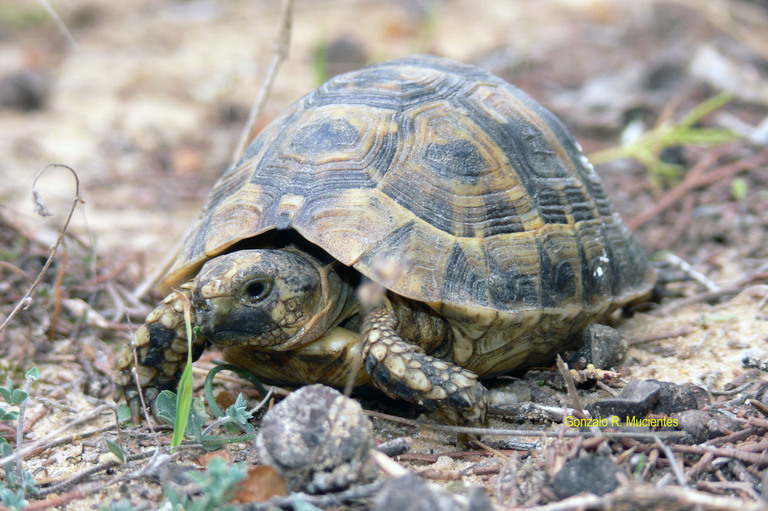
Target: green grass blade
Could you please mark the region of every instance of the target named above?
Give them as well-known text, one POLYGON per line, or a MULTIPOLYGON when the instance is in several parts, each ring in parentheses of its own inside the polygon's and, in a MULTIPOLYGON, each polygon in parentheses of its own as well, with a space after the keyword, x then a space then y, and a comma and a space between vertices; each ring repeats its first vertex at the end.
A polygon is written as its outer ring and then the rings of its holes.
POLYGON ((192 333, 190 304, 187 300, 184 305, 184 316, 188 346, 187 361, 186 365, 180 380, 177 395, 176 417, 171 444, 171 452, 173 452, 182 442, 187 425, 191 406, 193 381, 192 376, 192 333))

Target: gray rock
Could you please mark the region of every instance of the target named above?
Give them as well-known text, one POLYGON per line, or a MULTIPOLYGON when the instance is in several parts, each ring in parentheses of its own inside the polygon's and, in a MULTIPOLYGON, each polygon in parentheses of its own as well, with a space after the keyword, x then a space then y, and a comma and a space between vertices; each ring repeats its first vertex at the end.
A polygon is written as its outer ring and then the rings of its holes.
POLYGON ((291 394, 265 415, 255 443, 262 463, 274 465, 287 482, 291 491, 300 490, 316 494, 342 490, 354 484, 366 483, 376 478, 378 471, 370 453, 374 445, 373 428, 358 402, 348 398, 334 389, 321 385, 309 385, 301 388, 291 394))

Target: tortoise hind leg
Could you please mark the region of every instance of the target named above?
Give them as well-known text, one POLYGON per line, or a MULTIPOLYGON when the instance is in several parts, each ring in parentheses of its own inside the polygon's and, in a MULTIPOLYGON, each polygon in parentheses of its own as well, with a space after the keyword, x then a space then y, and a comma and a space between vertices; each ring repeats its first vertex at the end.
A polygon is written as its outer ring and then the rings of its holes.
POLYGON ((366 316, 362 329, 362 353, 365 368, 374 384, 387 395, 415 403, 437 412, 450 422, 456 424, 484 424, 486 420, 487 402, 487 391, 473 372, 451 363, 425 354, 419 346, 403 340, 397 333, 398 320, 390 302, 387 302, 366 316))

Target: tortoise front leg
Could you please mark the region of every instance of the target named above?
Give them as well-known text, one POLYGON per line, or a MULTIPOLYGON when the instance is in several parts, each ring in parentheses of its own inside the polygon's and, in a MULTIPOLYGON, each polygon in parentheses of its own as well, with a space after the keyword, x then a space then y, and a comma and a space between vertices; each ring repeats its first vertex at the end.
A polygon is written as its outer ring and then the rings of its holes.
MULTIPOLYGON (((155 399, 163 389, 175 390, 187 361, 188 346, 183 311, 184 302, 191 297, 191 283, 185 283, 179 290, 168 295, 147 317, 144 324, 135 332, 136 352, 138 363, 137 372, 145 401, 155 412, 155 399)), ((117 401, 124 398, 130 407, 133 421, 137 424, 141 419, 141 403, 135 379, 132 373, 135 363, 132 347, 128 345, 123 350, 116 362, 115 389, 113 398, 117 401)), ((198 360, 206 344, 206 342, 193 337, 193 360, 198 360)))
POLYGON ((373 382, 378 388, 391 397, 403 399, 437 412, 453 424, 484 424, 486 420, 487 402, 487 390, 477 379, 476 374, 462 367, 428 355, 418 346, 403 340, 397 333, 398 320, 388 299, 384 304, 367 315, 362 328, 362 350, 364 365, 373 382))

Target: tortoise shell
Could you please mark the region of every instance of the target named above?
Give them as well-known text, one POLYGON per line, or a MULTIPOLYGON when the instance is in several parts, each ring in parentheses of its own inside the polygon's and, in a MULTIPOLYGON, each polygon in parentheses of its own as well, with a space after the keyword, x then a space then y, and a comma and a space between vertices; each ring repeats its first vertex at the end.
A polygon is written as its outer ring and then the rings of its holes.
POLYGON ((238 164, 225 173, 216 184, 201 215, 188 232, 165 283, 173 287, 192 277, 204 262, 231 249, 236 243, 272 231, 294 230, 305 239, 395 293, 428 304, 437 310, 451 308, 488 325, 501 312, 518 316, 532 310, 534 319, 546 313, 568 319, 586 311, 587 321, 647 294, 652 286, 652 270, 644 254, 610 203, 598 176, 563 123, 529 96, 485 70, 432 56, 416 56, 387 62, 335 77, 295 103, 256 138, 238 164))

